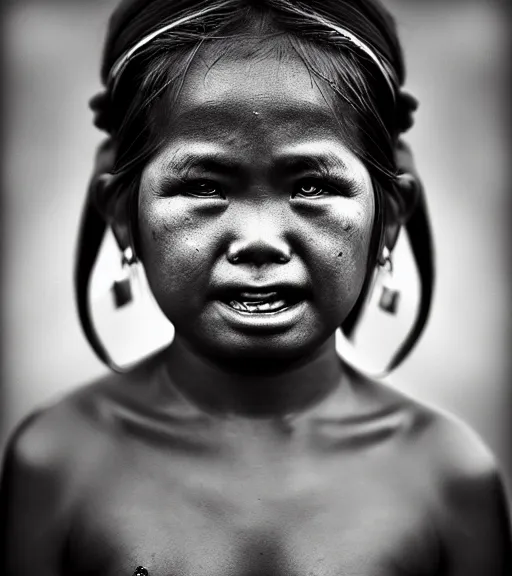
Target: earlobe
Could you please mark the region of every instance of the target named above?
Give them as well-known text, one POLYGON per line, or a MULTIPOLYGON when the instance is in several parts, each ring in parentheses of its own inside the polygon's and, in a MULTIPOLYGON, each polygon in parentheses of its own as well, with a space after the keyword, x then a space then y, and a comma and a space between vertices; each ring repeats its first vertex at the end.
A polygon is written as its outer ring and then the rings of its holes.
POLYGON ((385 230, 384 237, 384 245, 386 249, 390 252, 392 252, 398 240, 401 228, 401 223, 396 222, 388 225, 385 230))
POLYGON ((114 177, 112 174, 106 173, 101 173, 95 177, 93 199, 95 205, 106 221, 110 220, 110 214, 111 194, 112 184, 114 177))
POLYGON ((135 249, 131 227, 130 206, 130 194, 127 192, 122 194, 118 194, 113 198, 111 207, 110 216, 107 221, 114 235, 120 251, 124 253, 127 249, 131 249, 135 253, 135 249))
POLYGON ((121 222, 116 220, 109 223, 119 248, 121 252, 125 253, 126 249, 131 249, 133 252, 133 245, 131 231, 129 221, 125 221, 121 222))
POLYGON ((401 224, 405 225, 415 211, 420 198, 422 185, 417 171, 410 146, 400 137, 395 148, 395 158, 398 174, 395 181, 396 192, 399 199, 400 207, 399 216, 401 224))
POLYGON ((112 231, 121 252, 124 252, 128 247, 133 249, 130 223, 129 204, 129 194, 120 192, 115 190, 117 177, 109 173, 103 173, 97 177, 95 187, 95 204, 112 231))
POLYGON ((396 182, 397 192, 400 199, 399 219, 401 224, 405 224, 409 219, 416 208, 419 197, 419 184, 416 176, 408 171, 397 175, 396 182))
POLYGON ((398 239, 401 228, 403 224, 403 219, 401 215, 403 211, 399 197, 397 198, 388 195, 387 201, 386 216, 384 234, 384 246, 391 252, 394 248, 398 239))
POLYGON ((407 223, 417 206, 419 195, 419 187, 416 177, 410 173, 402 173, 397 176, 395 184, 396 188, 396 198, 388 197, 388 209, 384 240, 385 246, 391 251, 394 249, 400 233, 401 228, 407 223))

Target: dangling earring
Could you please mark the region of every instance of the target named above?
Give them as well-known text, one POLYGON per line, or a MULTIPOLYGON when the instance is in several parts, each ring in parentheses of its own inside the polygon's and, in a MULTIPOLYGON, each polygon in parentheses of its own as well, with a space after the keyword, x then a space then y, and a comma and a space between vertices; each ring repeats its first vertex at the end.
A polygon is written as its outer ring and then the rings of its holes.
POLYGON ((132 301, 133 297, 131 282, 132 271, 131 268, 137 261, 132 248, 128 247, 123 251, 121 261, 122 270, 119 278, 115 280, 111 288, 115 307, 120 308, 126 305, 132 301))
POLYGON ((386 312, 391 314, 395 314, 397 313, 400 296, 400 292, 396 287, 393 277, 393 268, 390 250, 386 246, 383 248, 382 259, 380 263, 385 271, 386 276, 382 283, 382 291, 379 303, 379 307, 386 312))

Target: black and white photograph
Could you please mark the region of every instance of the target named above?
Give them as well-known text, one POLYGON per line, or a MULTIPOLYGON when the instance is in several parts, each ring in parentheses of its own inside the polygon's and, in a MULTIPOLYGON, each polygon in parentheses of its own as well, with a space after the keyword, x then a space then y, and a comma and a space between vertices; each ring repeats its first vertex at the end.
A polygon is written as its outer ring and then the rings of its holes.
POLYGON ((0 424, 0 575, 11 576, 512 576, 512 462, 511 163, 512 39, 511 6, 504 0, 7 0, 2 7, 0 319, 1 347, 0 424))

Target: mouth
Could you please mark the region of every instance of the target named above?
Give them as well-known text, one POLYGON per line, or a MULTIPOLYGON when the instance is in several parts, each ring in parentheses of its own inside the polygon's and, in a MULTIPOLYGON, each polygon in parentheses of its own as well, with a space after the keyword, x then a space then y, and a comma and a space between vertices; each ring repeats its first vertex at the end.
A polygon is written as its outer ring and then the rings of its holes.
POLYGON ((248 290, 238 291, 234 291, 222 298, 223 303, 232 309, 240 313, 250 315, 260 314, 263 315, 275 314, 286 310, 296 305, 303 299, 297 290, 279 289, 266 291, 254 291, 248 290))

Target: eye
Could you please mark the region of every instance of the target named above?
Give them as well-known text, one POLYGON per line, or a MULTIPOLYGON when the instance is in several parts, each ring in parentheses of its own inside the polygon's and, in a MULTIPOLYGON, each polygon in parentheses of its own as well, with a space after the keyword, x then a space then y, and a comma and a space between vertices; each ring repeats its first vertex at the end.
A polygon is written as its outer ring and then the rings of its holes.
POLYGON ((217 183, 209 180, 193 180, 185 183, 182 189, 185 194, 196 197, 205 198, 225 198, 221 188, 217 183))
POLYGON ((318 198, 330 195, 336 195, 336 190, 331 186, 327 185, 320 180, 309 178, 300 181, 295 186, 292 194, 292 198, 318 198))

